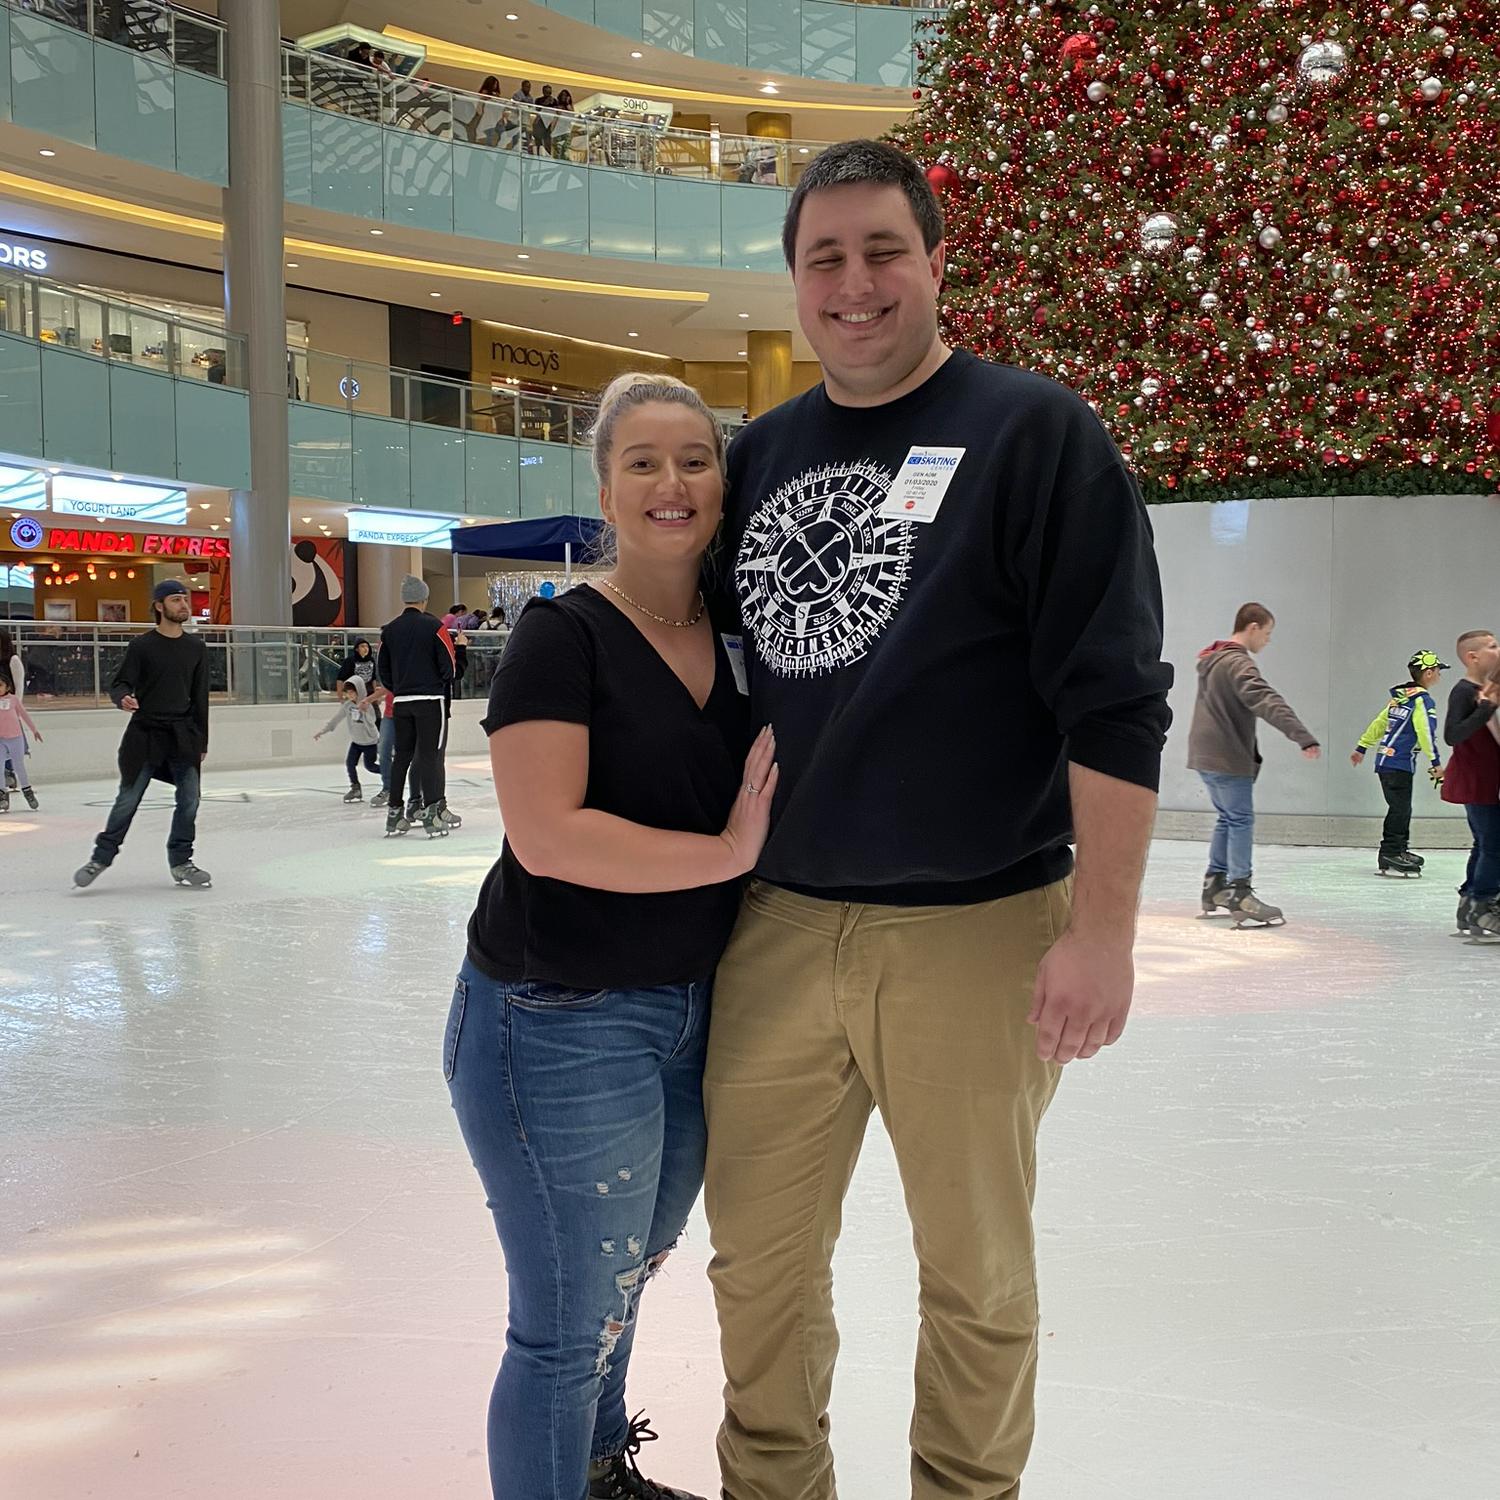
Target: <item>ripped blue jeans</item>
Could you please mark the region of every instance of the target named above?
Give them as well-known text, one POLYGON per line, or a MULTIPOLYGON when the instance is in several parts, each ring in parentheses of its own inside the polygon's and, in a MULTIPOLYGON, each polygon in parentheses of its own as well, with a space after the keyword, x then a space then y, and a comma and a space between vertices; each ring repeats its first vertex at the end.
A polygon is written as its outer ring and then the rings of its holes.
POLYGON ((457 980, 445 1035, 444 1068, 458 1120, 496 1222, 508 1275, 508 1326, 505 1351, 490 1399, 487 1448, 496 1500, 585 1500, 589 1461, 621 1452, 629 1436, 625 1384, 642 1288, 674 1245, 702 1185, 705 1150, 702 1083, 710 1000, 709 981, 649 989, 578 991, 547 983, 493 981, 466 960, 457 980))

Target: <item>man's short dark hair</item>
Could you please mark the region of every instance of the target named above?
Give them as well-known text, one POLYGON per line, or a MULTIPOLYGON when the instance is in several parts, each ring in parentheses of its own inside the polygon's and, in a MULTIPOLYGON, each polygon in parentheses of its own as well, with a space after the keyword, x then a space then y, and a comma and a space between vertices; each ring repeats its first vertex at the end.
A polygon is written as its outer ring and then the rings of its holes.
POLYGON ((886 143, 869 139, 857 139, 835 144, 817 156, 804 172, 789 202, 781 240, 787 268, 793 268, 802 205, 808 194, 837 187, 865 183, 897 186, 904 192, 922 235, 924 249, 930 254, 944 238, 943 212, 933 189, 919 164, 904 152, 886 143))
POLYGON ((1248 602, 1240 606, 1235 618, 1233 633, 1237 634, 1252 626, 1264 627, 1274 623, 1275 617, 1264 605, 1254 602, 1248 602))
POLYGON ((1488 639, 1492 637, 1493 632, 1481 629, 1467 631, 1458 637, 1456 648, 1461 664, 1469 643, 1488 639))

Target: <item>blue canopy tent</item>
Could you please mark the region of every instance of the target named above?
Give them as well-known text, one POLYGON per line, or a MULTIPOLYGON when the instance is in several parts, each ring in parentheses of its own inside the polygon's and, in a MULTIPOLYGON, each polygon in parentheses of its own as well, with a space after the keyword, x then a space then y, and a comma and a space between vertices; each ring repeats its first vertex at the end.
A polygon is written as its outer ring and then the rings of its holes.
POLYGON ((590 555, 605 523, 599 517, 555 516, 470 527, 455 526, 451 534, 454 554, 544 562, 562 562, 565 568, 565 581, 570 585, 573 561, 590 555))

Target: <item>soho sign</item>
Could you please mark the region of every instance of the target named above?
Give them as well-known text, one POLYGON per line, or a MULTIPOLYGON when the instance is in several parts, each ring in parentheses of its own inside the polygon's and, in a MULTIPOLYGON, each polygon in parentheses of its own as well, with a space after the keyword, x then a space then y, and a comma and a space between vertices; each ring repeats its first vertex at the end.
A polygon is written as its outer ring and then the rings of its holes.
POLYGON ((40 272, 48 269, 48 257, 46 251, 26 247, 4 240, 0 240, 0 266, 8 266, 40 272))

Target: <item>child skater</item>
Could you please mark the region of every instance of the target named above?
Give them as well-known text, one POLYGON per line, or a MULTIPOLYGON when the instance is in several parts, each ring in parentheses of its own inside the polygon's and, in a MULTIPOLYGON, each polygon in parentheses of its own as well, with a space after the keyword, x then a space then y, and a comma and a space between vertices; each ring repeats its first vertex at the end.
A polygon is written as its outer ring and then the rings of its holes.
POLYGON ((333 731, 340 722, 345 723, 349 737, 349 745, 346 757, 346 769, 350 784, 349 789, 342 800, 346 803, 362 802, 362 789, 357 773, 360 760, 372 775, 380 774, 376 759, 376 747, 379 737, 379 724, 375 711, 363 697, 363 684, 358 678, 351 678, 340 685, 341 705, 322 730, 314 734, 316 740, 333 731))

